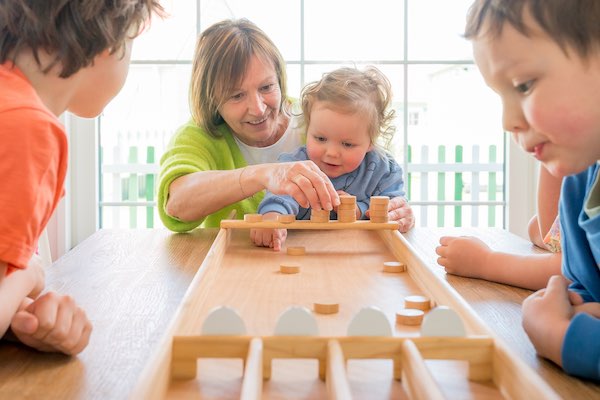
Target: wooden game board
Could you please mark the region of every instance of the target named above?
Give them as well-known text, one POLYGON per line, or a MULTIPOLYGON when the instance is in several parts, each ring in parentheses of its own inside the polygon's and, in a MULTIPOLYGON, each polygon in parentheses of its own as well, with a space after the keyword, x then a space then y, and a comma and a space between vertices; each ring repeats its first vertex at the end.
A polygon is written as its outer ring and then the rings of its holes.
POLYGON ((222 228, 190 286, 166 335, 147 366, 131 398, 371 398, 481 398, 554 399, 558 397, 544 381, 508 349, 484 324, 461 297, 446 283, 433 274, 399 233, 384 224, 377 230, 362 222, 344 229, 303 229, 303 224, 273 225, 289 228, 286 246, 304 246, 307 254, 297 257, 250 244, 248 229, 256 224, 231 220, 222 222, 222 228), (448 306, 459 314, 467 330, 467 337, 421 337, 418 326, 396 325, 394 312, 403 306, 403 297, 414 294, 427 295, 436 306, 448 306), (339 302, 339 313, 328 315, 315 314, 319 329, 319 336, 273 336, 273 329, 280 314, 290 306, 305 306, 311 309, 313 303, 324 299, 339 302), (385 313, 394 328, 393 337, 348 337, 345 332, 352 317, 364 306, 377 306, 385 313), (245 323, 248 336, 204 336, 199 334, 203 322, 213 308, 224 305, 236 308, 245 323), (386 273, 382 271, 383 262, 397 259, 407 265, 407 273, 386 273), (289 275, 279 273, 280 264, 291 259, 302 264, 300 273, 289 275))

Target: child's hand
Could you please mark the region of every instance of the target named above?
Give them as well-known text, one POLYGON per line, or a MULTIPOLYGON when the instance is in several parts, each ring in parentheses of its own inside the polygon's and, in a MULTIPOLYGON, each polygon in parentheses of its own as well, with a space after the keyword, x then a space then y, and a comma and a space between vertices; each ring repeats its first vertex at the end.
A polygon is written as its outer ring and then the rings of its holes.
MULTIPOLYGON (((255 228, 250 230, 250 236, 253 243, 257 246, 266 247, 270 247, 274 249, 274 251, 280 251, 283 244, 287 236, 287 229, 261 229, 255 228)), ((263 215, 263 220, 268 221, 277 220, 279 213, 270 212, 263 215)))
POLYGON ((14 315, 11 321, 11 330, 18 340, 26 345, 45 352, 60 352, 70 355, 78 354, 87 346, 92 329, 91 324, 83 310, 77 306, 71 297, 59 295, 53 292, 49 292, 32 301, 31 299, 25 299, 20 310, 14 315))
POLYGON ((562 367, 561 351, 565 335, 571 319, 576 311, 571 302, 573 298, 568 290, 568 281, 560 275, 550 277, 547 288, 538 291, 529 296, 523 303, 522 307, 523 313, 523 327, 539 355, 551 360, 562 367))
POLYGON ((436 253, 440 256, 437 260, 438 264, 444 267, 447 273, 474 278, 481 278, 485 279, 485 268, 488 264, 485 259, 493 252, 486 244, 477 238, 464 236, 458 237, 447 237, 440 237, 440 245, 435 249, 436 253))

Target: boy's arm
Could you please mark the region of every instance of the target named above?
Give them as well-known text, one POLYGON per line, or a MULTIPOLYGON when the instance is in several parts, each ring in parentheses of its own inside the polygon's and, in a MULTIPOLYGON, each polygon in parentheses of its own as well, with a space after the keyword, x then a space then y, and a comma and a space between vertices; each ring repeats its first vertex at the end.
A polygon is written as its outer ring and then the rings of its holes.
MULTIPOLYGON (((0 337, 4 336, 10 326, 10 322, 25 298, 29 296, 33 298, 37 296, 43 289, 45 276, 44 277, 43 262, 39 256, 34 255, 25 269, 17 269, 0 281, 0 337)), ((7 264, 3 263, 5 271, 7 268, 7 264)))
POLYGON ((542 165, 540 168, 537 199, 537 212, 540 235, 542 239, 545 237, 554 222, 558 213, 558 208, 561 186, 562 182, 562 178, 558 178, 550 174, 546 168, 542 165))
POLYGON ((565 335, 561 350, 561 360, 563 368, 569 374, 595 380, 600 380, 600 346, 598 346, 598 339, 600 336, 600 321, 598 318, 586 313, 579 313, 572 318, 565 335))
POLYGON ((552 275, 560 274, 561 262, 561 253, 550 253, 526 255, 519 255, 494 251, 482 241, 473 237, 441 237, 440 246, 436 248, 436 252, 439 256, 438 263, 444 267, 448 273, 463 276, 488 280, 534 290, 544 288, 552 275))
POLYGON ((590 379, 600 380, 600 347, 597 342, 600 335, 600 320, 593 315, 585 313, 577 313, 577 308, 573 304, 574 296, 568 290, 568 282, 563 276, 557 275, 549 280, 547 289, 538 291, 527 298, 523 303, 523 326, 537 352, 541 356, 549 359, 562 367, 567 373, 590 379))

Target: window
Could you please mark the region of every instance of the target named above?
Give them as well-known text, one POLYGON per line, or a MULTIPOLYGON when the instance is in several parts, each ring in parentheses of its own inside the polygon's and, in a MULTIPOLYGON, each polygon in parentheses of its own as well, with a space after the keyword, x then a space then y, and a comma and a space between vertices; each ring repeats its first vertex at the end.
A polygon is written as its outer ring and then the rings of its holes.
POLYGON ((485 85, 472 61, 470 44, 461 37, 470 0, 388 0, 362 1, 332 0, 266 0, 254 1, 232 0, 171 0, 162 2, 172 16, 164 21, 154 20, 151 29, 136 40, 128 79, 123 90, 106 109, 97 124, 99 153, 97 228, 162 226, 156 214, 154 187, 160 156, 172 133, 189 118, 187 102, 191 62, 197 33, 220 19, 246 17, 262 28, 278 46, 287 62, 289 95, 297 98, 304 84, 319 78, 322 73, 338 67, 375 65, 387 75, 393 86, 397 130, 391 150, 405 170, 407 194, 414 208, 418 226, 505 226, 506 196, 505 160, 508 156, 501 127, 501 109, 499 100, 485 85))

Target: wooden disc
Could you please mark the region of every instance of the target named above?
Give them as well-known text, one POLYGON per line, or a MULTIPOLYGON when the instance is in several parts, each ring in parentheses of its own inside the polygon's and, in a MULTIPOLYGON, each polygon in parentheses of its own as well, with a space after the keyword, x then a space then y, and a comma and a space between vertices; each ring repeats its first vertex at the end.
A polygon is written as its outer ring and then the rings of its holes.
POLYGON ((406 308, 396 312, 396 321, 398 324, 414 326, 422 323, 424 315, 424 311, 419 309, 412 309, 406 308))
POLYGON ((245 214, 244 217, 244 221, 247 222, 261 222, 263 219, 261 214, 245 214))
POLYGON ((405 272, 406 270, 406 265, 400 262, 396 261, 387 261, 383 263, 383 270, 384 272, 393 273, 398 273, 405 272))
POLYGON ((292 274, 299 273, 300 270, 300 266, 297 264, 281 264, 280 267, 280 272, 284 274, 292 274))
POLYGON ((288 255, 305 255, 306 251, 305 252, 305 247, 301 246, 297 246, 299 247, 287 247, 287 249, 286 251, 288 255))
POLYGON ((428 297, 417 295, 413 295, 405 297, 405 308, 410 309, 417 309, 427 311, 430 309, 430 300, 428 297))
POLYGON ((339 312, 339 303, 327 302, 315 302, 314 305, 314 310, 316 313, 323 314, 334 314, 339 312))
POLYGON ((279 217, 277 218, 278 222, 285 223, 291 223, 296 221, 296 216, 292 214, 282 214, 277 216, 279 217))

